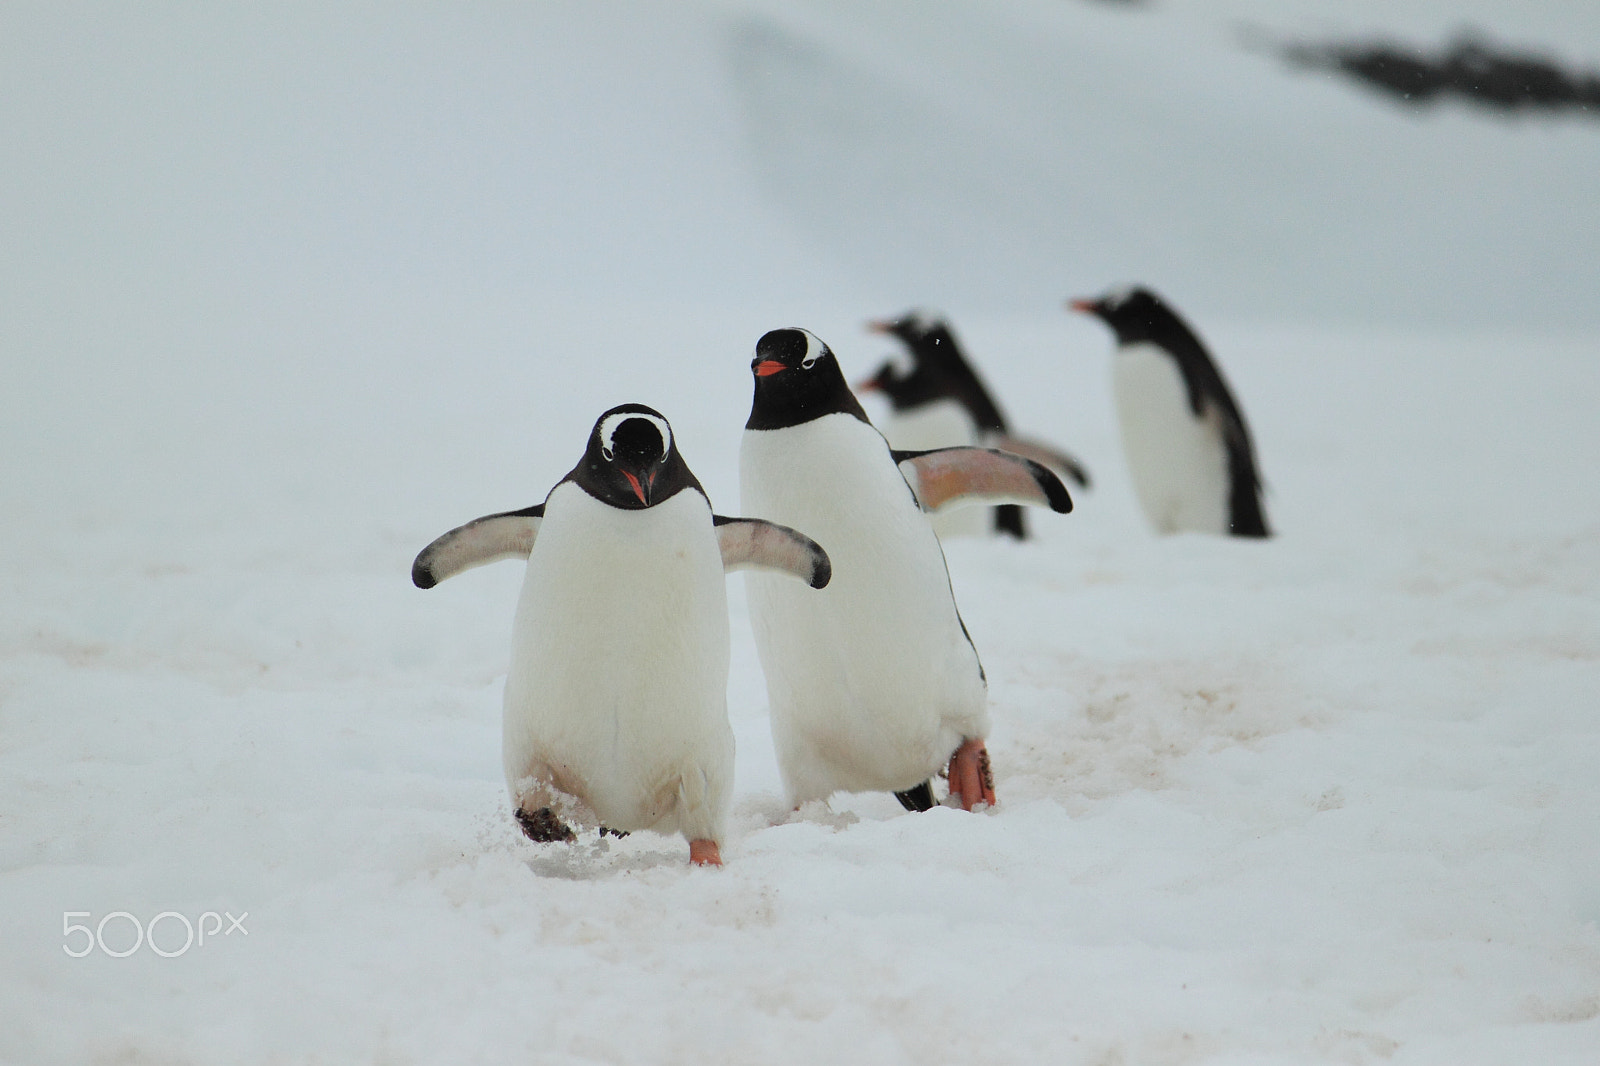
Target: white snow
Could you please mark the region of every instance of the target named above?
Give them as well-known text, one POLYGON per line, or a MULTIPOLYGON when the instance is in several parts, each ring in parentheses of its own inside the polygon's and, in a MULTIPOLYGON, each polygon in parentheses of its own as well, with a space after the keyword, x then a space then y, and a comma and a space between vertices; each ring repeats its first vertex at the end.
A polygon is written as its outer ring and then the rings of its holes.
MULTIPOLYGON (((1600 303, 1593 294, 1600 237, 1600 127, 1591 118, 1509 119, 1448 105, 1420 115, 1241 48, 1239 25, 1320 37, 1384 32, 1432 48, 1466 21, 1579 66, 1600 67, 1600 8, 1573 0, 1376 3, 1013 0, 989 5, 712 3, 193 11, 11 4, 0 18, 0 794, 0 1062, 543 1062, 1578 1063, 1600 1062, 1600 303), (1081 455, 1097 479, 1071 516, 1033 515, 1037 542, 953 540, 946 549, 960 607, 989 673, 999 809, 910 815, 879 794, 784 810, 740 578, 729 581, 737 792, 724 869, 690 869, 676 837, 538 848, 517 833, 501 781, 499 704, 521 566, 500 562, 422 593, 407 578, 415 551, 463 520, 536 502, 576 460, 597 414, 627 400, 661 409, 719 511, 737 514, 737 455, 755 338, 778 325, 813 328, 859 377, 889 348, 861 325, 914 304, 946 310, 1014 422, 1081 455), (1110 335, 1059 303, 1128 280, 1161 288, 1211 342, 1256 432, 1277 538, 1263 544, 1146 532, 1123 470, 1109 392, 1110 335), (62 922, 94 925, 116 912, 249 915, 181 956, 69 957, 62 922)), ((133 943, 120 917, 103 927, 113 951, 133 943)), ((181 947, 181 924, 164 920, 156 943, 181 947)))

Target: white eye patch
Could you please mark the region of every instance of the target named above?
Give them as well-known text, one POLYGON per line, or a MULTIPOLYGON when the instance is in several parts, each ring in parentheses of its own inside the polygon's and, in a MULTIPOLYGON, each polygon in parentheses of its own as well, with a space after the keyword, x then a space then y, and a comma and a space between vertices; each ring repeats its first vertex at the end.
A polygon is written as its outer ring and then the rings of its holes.
POLYGON ((1134 290, 1134 285, 1126 285, 1112 289, 1102 298, 1107 306, 1113 308, 1119 307, 1130 299, 1134 290))
POLYGON ((654 425, 660 436, 662 443, 661 457, 665 458, 670 453, 672 446, 672 435, 670 427, 664 418, 645 412, 627 411, 613 413, 602 420, 598 431, 598 435, 604 457, 608 460, 613 458, 615 451, 615 435, 623 423, 633 419, 639 419, 654 425))
POLYGON ((807 347, 806 354, 800 365, 802 369, 810 369, 827 351, 826 345, 818 338, 807 330, 798 330, 806 337, 807 347))

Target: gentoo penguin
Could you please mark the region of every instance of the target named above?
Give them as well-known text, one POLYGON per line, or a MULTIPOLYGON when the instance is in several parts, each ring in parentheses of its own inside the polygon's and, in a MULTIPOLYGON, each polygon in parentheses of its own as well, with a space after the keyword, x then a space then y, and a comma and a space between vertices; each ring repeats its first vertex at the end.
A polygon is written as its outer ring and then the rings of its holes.
MULTIPOLYGON (((1082 487, 1089 487, 1089 474, 1076 459, 1048 445, 1011 435, 1001 410, 966 357, 947 320, 922 312, 910 311, 895 319, 870 322, 867 329, 897 338, 905 347, 909 360, 889 359, 856 388, 860 391, 882 391, 891 405, 892 415, 880 428, 893 448, 915 450, 975 444, 1009 451, 1045 464, 1082 487)), ((964 509, 934 518, 935 531, 941 536, 978 535, 991 529, 1023 540, 1027 535, 1022 508, 1004 504, 991 510, 964 509)))
POLYGON ((1044 504, 1063 514, 1071 509, 1070 495, 1056 476, 1040 464, 1001 451, 966 447, 922 452, 893 452, 853 396, 829 347, 805 329, 780 329, 761 337, 753 360, 754 398, 740 454, 742 508, 751 515, 806 528, 828 545, 834 576, 827 590, 802 597, 763 574, 746 579, 756 647, 766 676, 776 754, 789 799, 796 805, 840 791, 893 791, 907 809, 925 810, 935 803, 930 779, 947 765, 951 796, 967 809, 996 800, 984 741, 989 729, 985 675, 954 601, 942 551, 926 513, 963 502, 1044 504))
POLYGON ((1159 533, 1197 531, 1245 537, 1270 536, 1261 501, 1262 485, 1247 424, 1221 373, 1197 335, 1158 295, 1136 286, 1093 299, 1070 300, 1070 309, 1099 316, 1116 334, 1113 383, 1123 443, 1136 493, 1146 516, 1159 533))
POLYGON ((723 572, 756 567, 799 577, 819 590, 829 583, 830 559, 816 543, 796 531, 763 521, 713 515, 703 489, 678 452, 668 420, 648 406, 628 404, 606 411, 594 425, 583 457, 538 506, 478 519, 440 536, 417 556, 413 569, 414 584, 425 589, 465 569, 504 558, 526 557, 528 564, 514 625, 511 662, 504 693, 503 762, 519 824, 534 841, 572 841, 576 836, 564 818, 620 834, 639 829, 683 833, 695 864, 719 864, 733 769, 734 743, 726 712, 729 639, 723 572))

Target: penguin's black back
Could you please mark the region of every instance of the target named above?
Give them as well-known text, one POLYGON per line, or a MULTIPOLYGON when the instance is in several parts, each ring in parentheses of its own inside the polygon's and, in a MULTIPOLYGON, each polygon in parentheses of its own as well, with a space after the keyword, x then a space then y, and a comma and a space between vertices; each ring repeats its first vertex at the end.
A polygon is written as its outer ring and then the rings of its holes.
POLYGON ((1262 487, 1250 449, 1250 444, 1247 437, 1243 447, 1236 447, 1230 439, 1228 446, 1228 461, 1230 477, 1229 516, 1229 533, 1234 536, 1265 538, 1271 535, 1261 502, 1262 487))

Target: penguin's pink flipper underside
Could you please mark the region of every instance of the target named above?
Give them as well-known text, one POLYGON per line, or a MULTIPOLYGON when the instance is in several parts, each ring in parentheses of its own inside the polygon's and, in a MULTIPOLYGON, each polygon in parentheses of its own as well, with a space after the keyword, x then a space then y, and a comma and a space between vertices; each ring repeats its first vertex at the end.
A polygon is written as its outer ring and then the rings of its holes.
POLYGON ((545 506, 540 504, 523 510, 485 516, 451 530, 433 541, 417 556, 412 569, 413 583, 420 588, 427 589, 450 577, 467 569, 508 558, 527 558, 533 546, 545 506))
POLYGON ((892 455, 923 510, 930 513, 949 507, 970 505, 1018 504, 1048 507, 1058 513, 1069 513, 1073 505, 1067 490, 1058 477, 1045 466, 1030 459, 995 449, 972 447, 958 447, 916 452, 893 451, 892 455))
POLYGON ((736 518, 713 515, 725 572, 746 569, 763 569, 789 573, 804 580, 814 589, 824 588, 831 578, 831 562, 822 547, 808 537, 788 527, 758 519, 736 518))

